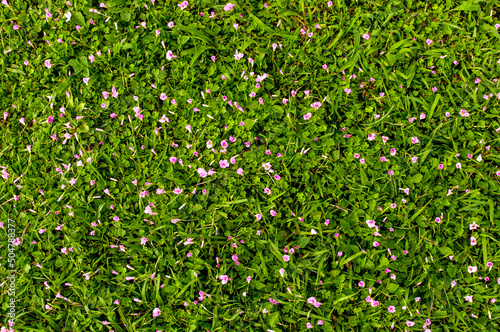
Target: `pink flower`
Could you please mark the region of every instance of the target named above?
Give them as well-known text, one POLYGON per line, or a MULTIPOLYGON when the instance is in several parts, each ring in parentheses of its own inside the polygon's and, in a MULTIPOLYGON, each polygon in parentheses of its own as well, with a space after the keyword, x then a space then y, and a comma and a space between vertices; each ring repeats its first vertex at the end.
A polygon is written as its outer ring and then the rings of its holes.
POLYGON ((391 306, 388 308, 388 312, 390 313, 394 313, 396 310, 395 306, 391 306))
POLYGON ((243 58, 244 54, 240 52, 239 53, 237 49, 236 52, 234 56, 235 58, 235 60, 241 60, 239 59, 243 58))
POLYGON ((315 297, 311 297, 307 299, 307 302, 310 304, 316 306, 314 307, 318 307, 322 304, 316 300, 315 297))
POLYGON ((201 168, 198 168, 197 171, 199 173, 200 177, 205 178, 208 174, 205 169, 201 168))
POLYGON ((225 11, 231 11, 235 5, 231 3, 229 3, 225 5, 224 8, 225 11))
POLYGON ((376 241, 374 242, 373 243, 374 247, 376 247, 380 246, 380 243, 376 241))
POLYGON ((314 102, 316 103, 312 103, 310 106, 314 108, 316 110, 317 110, 323 105, 319 102, 314 102))
POLYGON ((46 60, 45 61, 45 66, 50 69, 52 66, 51 61, 50 63, 50 59, 46 60))
POLYGON ((166 54, 167 61, 168 60, 170 61, 172 59, 178 57, 174 55, 173 54, 171 50, 168 50, 166 54))
POLYGON ((169 119, 167 118, 165 114, 163 114, 162 118, 159 120, 157 120, 161 123, 165 123, 165 122, 169 123, 169 119))
POLYGON ((429 46, 430 46, 430 45, 433 41, 431 39, 427 39, 426 42, 429 46))
POLYGON ((365 34, 362 35, 362 36, 365 40, 369 40, 370 38, 370 34, 365 33, 365 34))
POLYGON ((229 164, 227 160, 220 160, 219 163, 220 167, 222 168, 226 168, 230 165, 229 164))
POLYGON ((178 8, 179 6, 181 10, 185 9, 188 5, 188 1, 183 1, 182 3, 178 4, 178 8))
POLYGON ((365 285, 366 284, 362 281, 361 280, 358 284, 359 287, 364 287, 365 285))
POLYGON ((182 193, 183 189, 182 189, 178 187, 174 189, 173 192, 174 194, 178 194, 177 195, 182 193))
POLYGON ((303 116, 304 120, 307 120, 311 118, 312 114, 310 113, 308 113, 303 116))
POLYGON ((268 194, 269 196, 271 194, 271 190, 267 187, 265 188, 264 189, 264 193, 268 194))
POLYGON ((352 91, 353 90, 347 88, 345 89, 344 90, 346 94, 350 94, 352 91))
POLYGON ((221 275, 220 277, 219 275, 219 280, 220 278, 221 282, 223 285, 227 283, 230 278, 226 275, 221 275))
POLYGON ((273 210, 271 210, 270 213, 274 218, 277 214, 277 212, 273 210))

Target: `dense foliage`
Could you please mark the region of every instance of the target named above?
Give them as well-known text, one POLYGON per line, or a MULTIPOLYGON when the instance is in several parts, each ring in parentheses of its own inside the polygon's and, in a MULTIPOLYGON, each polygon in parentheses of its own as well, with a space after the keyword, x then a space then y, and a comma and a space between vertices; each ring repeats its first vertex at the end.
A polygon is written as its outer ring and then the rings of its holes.
POLYGON ((2 324, 8 328, 10 298, 15 297, 15 331, 317 331, 499 331, 500 253, 500 110, 500 7, 497 1, 316 1, 312 0, 220 3, 209 1, 111 0, 1 1, 0 106, 1 224, 2 324), (15 277, 15 294, 7 291, 15 277))

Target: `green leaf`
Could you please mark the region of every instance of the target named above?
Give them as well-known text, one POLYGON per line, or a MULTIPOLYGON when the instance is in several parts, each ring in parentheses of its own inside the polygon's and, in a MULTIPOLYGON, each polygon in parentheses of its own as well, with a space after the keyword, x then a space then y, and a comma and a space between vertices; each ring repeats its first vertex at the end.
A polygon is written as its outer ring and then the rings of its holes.
POLYGON ((481 7, 478 5, 463 4, 452 10, 457 11, 477 11, 481 10, 481 7))
POLYGON ((437 94, 435 99, 430 110, 428 118, 431 119, 433 115, 435 109, 440 99, 441 95, 439 94, 437 94))
POLYGON ((201 40, 208 44, 210 44, 215 47, 214 42, 214 41, 208 36, 204 33, 190 26, 176 25, 175 27, 180 30, 188 32, 192 34, 192 36, 201 40))
POLYGON ((74 72, 73 75, 75 75, 75 76, 83 70, 83 68, 79 61, 76 59, 72 59, 68 62, 69 64, 69 65, 73 67, 74 72))
POLYGON ((255 24, 263 30, 271 34, 272 34, 275 32, 270 28, 256 16, 252 13, 253 12, 247 11, 247 12, 251 18, 252 17, 253 20, 255 24))
POLYGON ((198 57, 204 52, 208 49, 213 49, 212 47, 208 47, 202 46, 203 47, 196 48, 192 58, 190 62, 190 66, 192 66, 198 57))
POLYGON ((76 25, 85 26, 85 19, 82 13, 78 11, 76 11, 72 13, 71 19, 76 25))
POLYGON ((359 252, 354 255, 353 255, 348 258, 344 260, 344 258, 340 261, 339 265, 341 266, 346 264, 356 258, 362 255, 363 253, 363 251, 359 251, 359 252))
POLYGON ((276 325, 279 321, 280 312, 275 312, 270 315, 269 315, 267 319, 268 325, 272 327, 276 326, 276 325))
POLYGON ((11 68, 6 68, 7 71, 12 72, 17 74, 26 75, 22 70, 11 68))
POLYGON ((415 75, 416 69, 416 62, 414 62, 410 67, 407 72, 406 75, 408 77, 407 82, 407 88, 409 88, 413 79, 415 75))
POLYGON ((305 248, 310 241, 310 237, 308 236, 302 236, 300 237, 299 238, 297 244, 299 247, 300 248, 305 248))
POLYGON ((421 182, 421 181, 423 177, 423 175, 419 173, 418 173, 414 175, 413 178, 413 183, 417 183, 421 182))
POLYGON ((399 287, 399 285, 394 283, 389 283, 386 288, 388 292, 394 293, 399 287))
POLYGON ((453 256, 453 250, 451 248, 447 247, 440 247, 439 250, 440 251, 442 255, 447 256, 453 256))
POLYGON ((32 310, 36 312, 48 322, 50 326, 51 326, 57 331, 62 331, 61 327, 49 316, 40 311, 35 308, 32 308, 32 310))
POLYGON ((130 11, 126 10, 122 10, 120 13, 120 18, 124 21, 129 22, 131 18, 131 14, 130 11))
POLYGON ((500 34, 495 27, 492 26, 487 24, 485 24, 482 26, 485 30, 489 30, 493 35, 499 39, 500 39, 500 34))

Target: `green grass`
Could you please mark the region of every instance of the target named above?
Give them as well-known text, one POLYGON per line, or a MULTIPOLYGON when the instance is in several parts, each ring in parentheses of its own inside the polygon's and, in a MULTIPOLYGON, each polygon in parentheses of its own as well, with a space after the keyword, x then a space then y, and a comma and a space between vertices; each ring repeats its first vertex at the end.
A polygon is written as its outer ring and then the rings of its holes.
POLYGON ((500 289, 500 137, 500 26, 498 1, 381 1, 312 1, 234 2, 234 9, 224 10, 228 2, 192 1, 182 10, 177 1, 113 0, 100 3, 82 0, 37 2, 12 0, 0 5, 0 103, 2 110, 0 139, 1 277, 1 325, 14 321, 16 331, 309 331, 405 331, 499 331, 500 307, 496 302, 500 289), (7 306, 15 299, 15 312, 7 306))

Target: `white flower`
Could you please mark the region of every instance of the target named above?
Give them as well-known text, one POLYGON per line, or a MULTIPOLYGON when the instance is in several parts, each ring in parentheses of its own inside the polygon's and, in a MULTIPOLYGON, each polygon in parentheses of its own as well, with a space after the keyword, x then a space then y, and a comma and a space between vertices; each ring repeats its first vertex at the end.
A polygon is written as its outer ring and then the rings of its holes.
POLYGON ((66 12, 64 16, 68 19, 66 19, 66 22, 70 21, 72 15, 71 12, 67 12, 67 14, 66 12))

